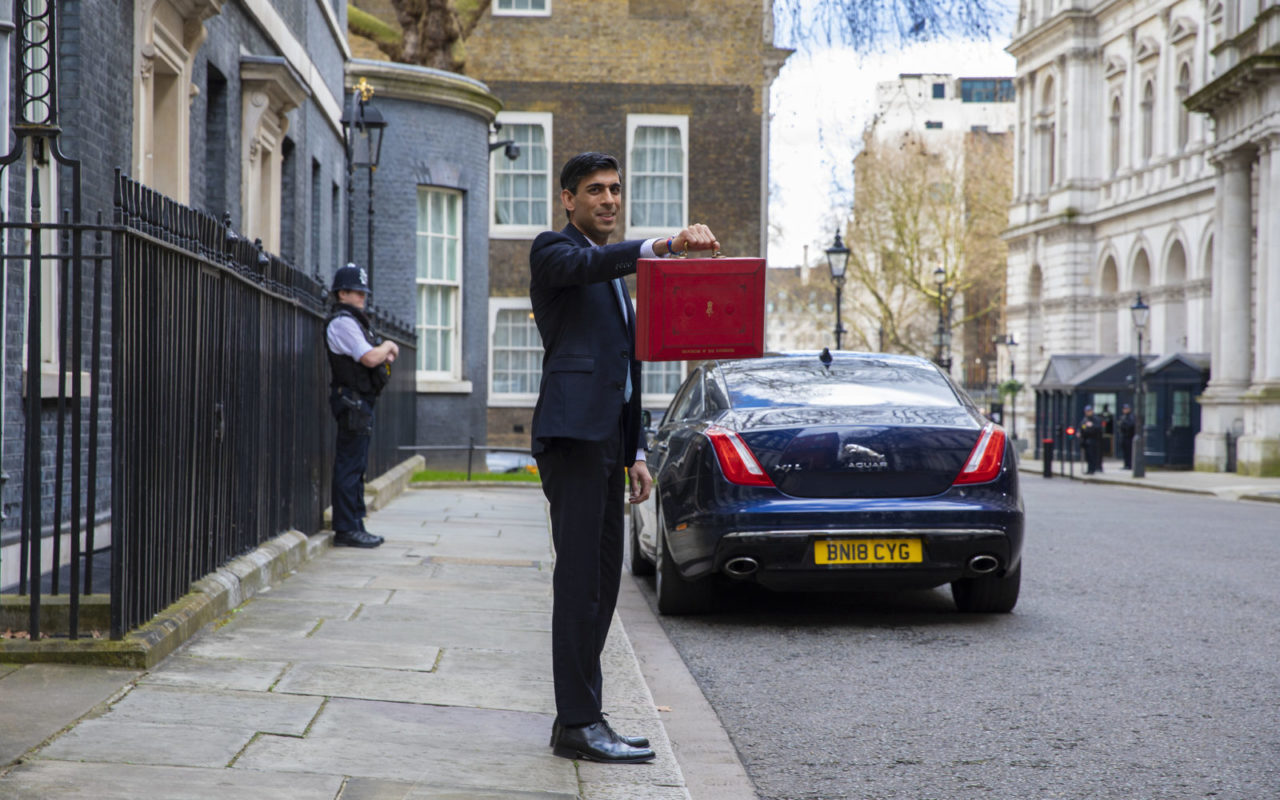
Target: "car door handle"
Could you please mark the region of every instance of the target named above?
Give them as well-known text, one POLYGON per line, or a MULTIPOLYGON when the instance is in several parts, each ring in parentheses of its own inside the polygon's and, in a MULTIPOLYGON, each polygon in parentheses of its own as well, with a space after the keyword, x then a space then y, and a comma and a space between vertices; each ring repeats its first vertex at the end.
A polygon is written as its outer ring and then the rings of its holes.
POLYGON ((656 443, 652 448, 660 452, 666 452, 669 448, 668 444, 664 442, 656 443))

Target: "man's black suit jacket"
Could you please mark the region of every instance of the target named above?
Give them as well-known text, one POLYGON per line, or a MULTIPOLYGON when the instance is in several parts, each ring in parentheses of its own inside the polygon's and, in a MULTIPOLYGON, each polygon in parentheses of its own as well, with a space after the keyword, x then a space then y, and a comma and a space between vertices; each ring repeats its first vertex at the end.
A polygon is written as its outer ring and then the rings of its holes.
POLYGON ((637 240, 596 247, 571 223, 559 232, 546 231, 536 238, 530 251, 530 294, 535 320, 544 345, 541 385, 532 423, 532 452, 543 452, 549 439, 561 437, 603 442, 623 419, 624 464, 631 466, 640 441, 641 365, 635 358, 634 310, 629 296, 625 297, 627 312, 625 320, 613 279, 636 272, 642 241, 637 240), (624 402, 626 370, 631 369, 632 394, 629 402, 624 402))

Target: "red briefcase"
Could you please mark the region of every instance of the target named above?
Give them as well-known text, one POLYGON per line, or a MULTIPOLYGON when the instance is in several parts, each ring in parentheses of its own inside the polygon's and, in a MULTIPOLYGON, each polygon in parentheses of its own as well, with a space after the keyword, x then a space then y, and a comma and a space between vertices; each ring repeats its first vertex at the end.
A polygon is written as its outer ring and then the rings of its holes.
POLYGON ((721 358, 760 357, 764 350, 765 259, 760 258, 714 258, 639 259, 637 278, 637 358, 642 361, 673 361, 721 358))

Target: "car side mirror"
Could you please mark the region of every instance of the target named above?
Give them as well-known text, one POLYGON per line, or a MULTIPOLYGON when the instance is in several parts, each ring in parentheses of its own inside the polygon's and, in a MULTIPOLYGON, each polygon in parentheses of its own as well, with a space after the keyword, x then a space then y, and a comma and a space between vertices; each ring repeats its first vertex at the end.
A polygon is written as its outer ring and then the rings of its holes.
POLYGON ((640 421, 642 429, 649 430, 652 425, 652 412, 646 409, 640 411, 640 421))

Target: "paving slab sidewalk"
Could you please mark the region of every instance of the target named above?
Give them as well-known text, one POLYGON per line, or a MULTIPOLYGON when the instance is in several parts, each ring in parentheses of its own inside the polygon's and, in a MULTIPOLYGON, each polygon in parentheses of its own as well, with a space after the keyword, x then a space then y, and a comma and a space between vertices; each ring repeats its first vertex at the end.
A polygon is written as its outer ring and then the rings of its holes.
MULTIPOLYGON (((1148 467, 1143 478, 1134 478, 1119 459, 1104 459, 1102 471, 1091 475, 1084 474, 1082 463, 1077 462, 1073 468, 1054 462, 1053 477, 1073 479, 1091 483, 1117 485, 1182 493, 1209 495, 1224 499, 1280 502, 1280 478, 1247 476, 1234 473, 1155 469, 1148 467), (1073 470, 1062 474, 1063 469, 1073 470)), ((1024 453, 1019 462, 1019 469, 1021 473, 1042 475, 1043 462, 1024 453)))
POLYGON ((607 766, 555 758, 546 743, 555 709, 550 674, 551 547, 542 495, 535 488, 432 488, 407 492, 373 517, 370 526, 388 539, 379 550, 333 549, 212 626, 150 672, 110 676, 126 686, 113 697, 101 689, 83 705, 98 708, 0 776, 0 798, 160 798, 164 800, 220 800, 230 797, 366 800, 443 800, 447 798, 580 798, 584 800, 689 799, 683 776, 625 633, 617 619, 605 653, 606 706, 617 729, 649 737, 658 755, 653 764, 607 766))

